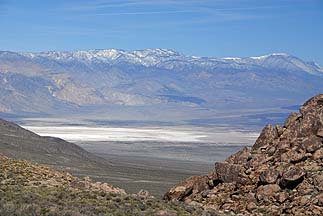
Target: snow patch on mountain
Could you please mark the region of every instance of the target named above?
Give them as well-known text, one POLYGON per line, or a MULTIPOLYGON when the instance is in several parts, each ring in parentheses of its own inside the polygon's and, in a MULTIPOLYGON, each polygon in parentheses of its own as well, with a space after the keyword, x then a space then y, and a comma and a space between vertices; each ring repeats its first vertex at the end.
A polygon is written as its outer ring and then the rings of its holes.
POLYGON ((216 68, 220 66, 228 68, 249 68, 253 66, 258 66, 266 68, 275 68, 284 69, 290 71, 304 71, 313 75, 323 75, 322 71, 322 67, 315 63, 311 62, 306 62, 294 56, 284 53, 274 53, 260 56, 240 58, 238 57, 230 57, 222 58, 208 57, 188 56, 171 49, 151 49, 128 51, 117 49, 105 49, 101 50, 75 51, 55 51, 35 53, 25 52, 20 54, 25 57, 33 59, 38 58, 43 58, 63 62, 79 61, 80 62, 90 64, 96 62, 110 64, 117 64, 122 62, 140 65, 147 67, 159 67, 168 69, 172 69, 182 67, 189 65, 193 65, 201 67, 207 67, 216 68))

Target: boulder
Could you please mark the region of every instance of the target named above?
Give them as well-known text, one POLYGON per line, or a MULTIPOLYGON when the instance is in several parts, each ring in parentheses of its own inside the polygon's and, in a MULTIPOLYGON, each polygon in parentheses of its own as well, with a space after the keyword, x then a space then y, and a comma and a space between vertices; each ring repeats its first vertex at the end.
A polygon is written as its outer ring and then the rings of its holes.
POLYGON ((224 183, 232 183, 230 182, 244 183, 247 181, 247 177, 243 174, 245 169, 240 165, 224 163, 217 162, 216 164, 215 162, 215 172, 217 177, 218 178, 213 180, 218 180, 224 183))
POLYGON ((203 191, 209 189, 209 185, 208 184, 209 178, 206 176, 193 176, 176 186, 172 188, 164 195, 164 199, 169 200, 175 200, 179 201, 184 200, 184 198, 192 194, 195 194, 203 191))
POLYGON ((318 137, 314 135, 310 135, 312 136, 306 137, 304 138, 302 142, 302 146, 307 152, 312 153, 316 151, 318 149, 323 146, 322 142, 322 138, 318 137))
POLYGON ((270 184, 268 185, 263 185, 258 187, 257 190, 256 197, 258 201, 268 201, 275 198, 273 197, 281 190, 279 186, 276 184, 270 184))
POLYGON ((321 112, 322 114, 323 110, 322 108, 323 106, 323 94, 320 94, 316 96, 311 98, 307 101, 304 104, 300 109, 300 113, 303 115, 305 115, 309 113, 314 113, 321 112))
POLYGON ((290 150, 286 152, 281 155, 281 161, 286 162, 297 163, 303 161, 305 158, 306 160, 306 155, 304 150, 300 149, 298 151, 291 149, 293 150, 290 150))
POLYGON ((303 181, 304 177, 306 173, 302 170, 296 167, 292 166, 287 169, 287 170, 283 172, 279 185, 283 188, 293 189, 294 188, 303 181))
POLYGON ((250 149, 248 147, 244 147, 243 149, 232 155, 228 157, 225 161, 226 162, 230 164, 242 164, 246 163, 250 158, 251 160, 251 156, 250 149))
POLYGON ((276 183, 277 180, 279 176, 279 172, 278 170, 274 168, 271 168, 267 170, 262 172, 259 177, 259 180, 260 184, 272 184, 276 183))
POLYGON ((280 136, 283 134, 283 133, 285 129, 285 128, 280 125, 276 125, 276 129, 279 137, 280 136))
POLYGON ((323 191, 323 173, 318 173, 314 175, 313 174, 312 180, 313 178, 313 182, 315 189, 322 193, 323 191))
POLYGON ((319 137, 323 138, 323 127, 319 128, 316 135, 319 137))
POLYGON ((262 147, 265 147, 272 144, 275 139, 278 138, 278 132, 276 128, 271 125, 267 125, 262 131, 260 135, 257 139, 255 143, 252 148, 252 150, 256 150, 262 147))
POLYGON ((312 158, 313 156, 313 160, 316 160, 323 159, 323 148, 321 148, 317 150, 313 153, 312 158))
POLYGON ((293 113, 292 112, 286 120, 284 125, 285 125, 286 128, 292 127, 291 126, 296 124, 297 120, 298 120, 303 116, 300 113, 294 112, 293 113))

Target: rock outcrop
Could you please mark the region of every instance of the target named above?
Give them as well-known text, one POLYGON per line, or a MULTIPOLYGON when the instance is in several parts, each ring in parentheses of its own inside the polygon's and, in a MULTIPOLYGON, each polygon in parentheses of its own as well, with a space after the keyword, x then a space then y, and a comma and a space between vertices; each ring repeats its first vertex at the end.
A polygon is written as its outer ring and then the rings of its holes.
POLYGON ((269 125, 264 128, 252 148, 245 148, 229 157, 226 161, 221 163, 217 162, 214 169, 208 175, 190 178, 172 188, 165 194, 164 199, 181 201, 195 205, 222 210, 233 214, 252 215, 323 215, 323 93, 310 99, 300 108, 300 113, 291 113, 283 126, 275 126, 269 125))

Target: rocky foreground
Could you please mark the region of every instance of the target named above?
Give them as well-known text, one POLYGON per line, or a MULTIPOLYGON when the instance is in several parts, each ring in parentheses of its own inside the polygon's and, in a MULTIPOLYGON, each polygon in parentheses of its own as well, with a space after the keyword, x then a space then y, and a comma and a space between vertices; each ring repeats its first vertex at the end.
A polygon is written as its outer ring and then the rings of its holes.
POLYGON ((266 126, 252 148, 246 148, 227 158, 225 162, 215 164, 215 168, 208 175, 191 177, 171 189, 165 196, 165 200, 175 200, 206 208, 212 208, 233 214, 248 215, 323 215, 323 93, 306 102, 300 109, 300 113, 292 113, 288 118, 283 126, 266 126))
POLYGON ((115 216, 157 215, 164 216, 187 215, 206 216, 219 215, 214 211, 173 202, 168 203, 156 199, 143 191, 135 195, 126 194, 124 190, 117 188, 105 183, 93 182, 88 178, 80 179, 67 173, 56 171, 50 168, 25 161, 11 159, 0 154, 0 216, 24 216, 39 215, 62 216, 66 215, 71 216, 101 216, 106 215, 115 216))

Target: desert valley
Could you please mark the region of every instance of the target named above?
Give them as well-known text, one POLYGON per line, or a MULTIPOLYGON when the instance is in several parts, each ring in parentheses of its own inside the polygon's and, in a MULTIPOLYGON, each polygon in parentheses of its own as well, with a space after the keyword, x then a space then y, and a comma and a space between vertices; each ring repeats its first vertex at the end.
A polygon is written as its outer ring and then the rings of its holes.
POLYGON ((38 0, 20 1, 0 0, 0 216, 204 216, 249 215, 254 216, 298 215, 323 216, 323 53, 322 2, 318 0, 175 0, 65 0, 45 1, 38 0))

